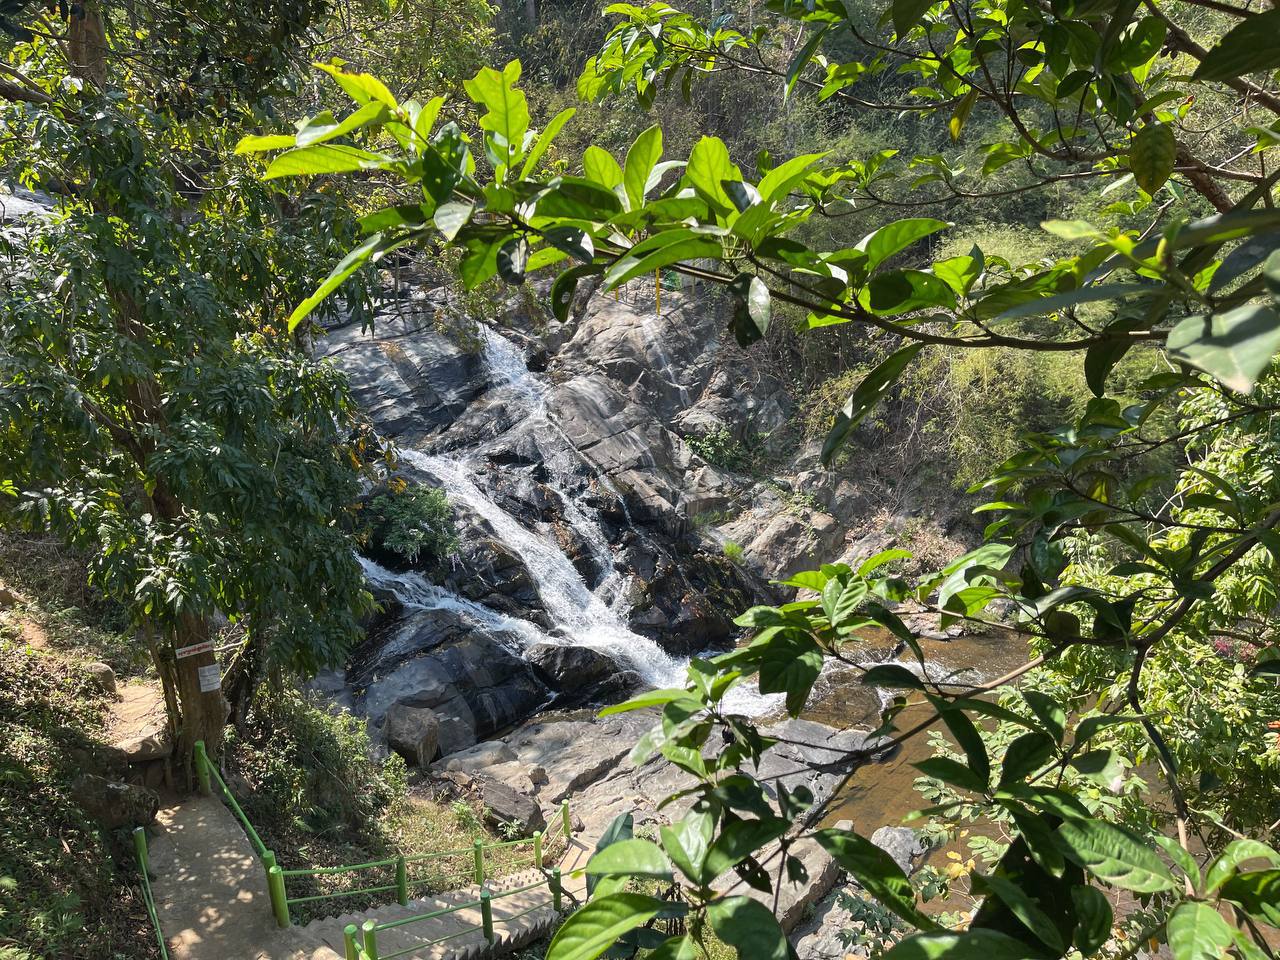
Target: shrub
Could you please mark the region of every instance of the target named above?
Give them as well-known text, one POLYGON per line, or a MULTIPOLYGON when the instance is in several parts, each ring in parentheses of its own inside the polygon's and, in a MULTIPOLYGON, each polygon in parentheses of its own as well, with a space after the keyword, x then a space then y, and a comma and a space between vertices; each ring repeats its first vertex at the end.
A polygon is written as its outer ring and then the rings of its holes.
POLYGON ((723 546, 723 553, 729 560, 736 564, 741 564, 745 561, 744 548, 738 543, 729 539, 723 546))
POLYGON ((706 434, 686 436, 685 441, 696 454, 709 464, 718 468, 736 471, 750 471, 755 467, 762 453, 762 435, 756 434, 747 442, 739 441, 726 426, 706 434))
POLYGON ((394 486, 370 499, 366 512, 371 535, 375 543, 411 562, 417 562, 424 553, 430 562, 438 563, 453 555, 459 544, 453 520, 453 511, 445 492, 441 489, 424 486, 394 486))

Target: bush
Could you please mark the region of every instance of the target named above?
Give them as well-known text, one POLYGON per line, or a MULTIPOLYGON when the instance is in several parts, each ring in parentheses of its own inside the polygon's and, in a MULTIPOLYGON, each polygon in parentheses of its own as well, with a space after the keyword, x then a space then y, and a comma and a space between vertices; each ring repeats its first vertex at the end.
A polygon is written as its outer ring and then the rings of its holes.
POLYGON ((689 447, 700 457, 709 464, 718 468, 736 471, 751 471, 756 465, 762 453, 762 436, 757 434, 748 442, 739 441, 727 427, 722 428, 703 435, 691 435, 684 438, 689 447))
POLYGON ((370 533, 375 543, 412 563, 417 562, 423 553, 432 564, 442 562, 457 550, 459 543, 454 525, 452 508, 443 490, 424 486, 405 486, 401 484, 375 496, 369 502, 366 510, 370 533))
POLYGON ((744 548, 738 543, 729 539, 723 546, 723 554, 733 563, 741 565, 745 561, 744 552, 744 548))

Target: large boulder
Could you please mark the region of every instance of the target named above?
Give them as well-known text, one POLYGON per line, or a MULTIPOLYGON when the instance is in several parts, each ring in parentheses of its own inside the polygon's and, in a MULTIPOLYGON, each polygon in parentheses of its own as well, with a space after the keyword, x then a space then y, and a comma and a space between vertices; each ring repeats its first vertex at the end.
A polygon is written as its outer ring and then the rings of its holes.
POLYGON ((379 315, 372 330, 365 331, 356 323, 331 332, 321 343, 321 348, 347 375, 353 396, 383 434, 404 438, 421 437, 447 428, 486 387, 486 375, 479 351, 469 350, 431 327, 427 317, 407 308, 379 315))
POLYGON ((561 689, 596 688, 619 670, 617 664, 609 656, 587 647, 566 644, 536 643, 526 649, 525 656, 548 685, 561 689))
POLYGON ((439 749, 441 722, 433 709, 427 707, 415 706, 405 703, 396 703, 387 711, 385 729, 388 746, 404 757, 407 761, 425 769, 434 759, 439 749))
POLYGON ((70 797, 88 815, 106 829, 129 828, 147 825, 153 821, 159 808, 159 794, 146 787, 113 781, 93 774, 81 774, 70 784, 70 797))
POLYGON ((520 637, 505 635, 459 609, 413 610, 372 632, 370 641, 355 655, 346 680, 359 691, 356 706, 385 737, 389 711, 397 705, 430 709, 439 721, 438 738, 439 753, 447 756, 531 715, 550 695, 545 685, 536 677, 531 666, 511 650, 520 648, 520 637))

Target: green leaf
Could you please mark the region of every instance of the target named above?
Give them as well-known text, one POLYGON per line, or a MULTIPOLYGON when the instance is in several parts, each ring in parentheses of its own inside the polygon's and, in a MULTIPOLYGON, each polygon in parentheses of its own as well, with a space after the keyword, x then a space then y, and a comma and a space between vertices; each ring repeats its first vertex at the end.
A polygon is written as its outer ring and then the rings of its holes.
POLYGON ((1123 298, 1129 296, 1146 296, 1158 294, 1164 287, 1151 283, 1114 283, 1083 286, 1073 290, 1047 297, 1033 299, 1003 311, 995 319, 1004 321, 1052 313, 1078 304, 1123 298))
POLYGON ((861 678, 861 683, 865 685, 893 689, 924 689, 924 684, 920 677, 904 666, 894 663, 876 665, 866 669, 861 678))
POLYGON ((620 892, 592 900, 569 916, 548 947, 547 960, 593 960, 616 943, 621 935, 647 923, 659 914, 665 905, 663 901, 639 894, 620 892))
POLYGON ((288 176, 342 173, 378 168, 391 162, 389 157, 346 145, 324 144, 314 144, 307 147, 295 148, 275 157, 263 175, 264 180, 288 176))
POLYGON ((615 193, 587 179, 572 177, 557 177, 549 181, 544 191, 539 194, 536 203, 536 211, 539 216, 568 218, 581 220, 604 221, 622 211, 621 203, 615 193))
POLYGON ((808 696, 822 669, 823 655, 809 637, 792 635, 775 636, 762 651, 759 669, 759 688, 761 693, 785 693, 787 711, 794 716, 798 715, 807 700, 808 696))
POLYGON ((331 293, 372 258, 390 249, 391 245, 383 234, 375 233, 346 255, 334 268, 313 294, 297 306, 292 312, 288 321, 288 327, 291 332, 331 293))
POLYGON ((686 168, 686 177, 697 193, 720 215, 727 215, 736 211, 722 184, 723 180, 742 180, 740 169, 731 161, 727 147, 718 137, 702 137, 691 151, 686 168))
POLYGON ((584 173, 588 179, 611 189, 623 183, 624 176, 622 168, 614 157, 607 151, 595 145, 587 146, 583 159, 584 173))
POLYGON ((730 291, 734 294, 736 306, 734 328, 740 344, 744 346, 761 338, 768 332, 771 316, 771 294, 765 282, 754 274, 744 272, 737 275, 729 285, 730 291))
POLYGON ((591 857, 585 869, 588 874, 601 875, 626 875, 647 876, 670 879, 672 875, 671 866, 663 852, 656 844, 644 839, 627 839, 612 843, 591 857))
POLYGON ((973 874, 970 881, 978 892, 985 890, 997 897, 1024 926, 1057 954, 1061 954, 1065 949, 1061 935, 1051 919, 1029 895, 1016 884, 1005 878, 995 874, 988 876, 973 874))
POLYGON ((1106 895, 1100 890, 1091 886, 1075 886, 1070 890, 1077 918, 1077 924, 1073 934, 1073 943, 1085 957, 1090 956, 1102 946, 1111 936, 1114 919, 1112 907, 1106 895))
POLYGON ((525 160, 520 175, 521 179, 527 179, 536 169, 538 163, 566 123, 576 112, 576 108, 570 107, 561 111, 548 123, 525 160))
POLYGON ((936 756, 911 764, 926 776, 943 782, 979 793, 984 793, 988 788, 988 783, 979 777, 967 766, 947 757, 936 756))
POLYGON ((1174 908, 1167 921, 1167 938, 1174 960, 1219 960, 1233 941, 1232 929, 1213 907, 1203 902, 1185 901, 1174 908))
POLYGON ((1258 13, 1251 13, 1238 23, 1209 50, 1194 73, 1193 78, 1201 81, 1226 81, 1248 74, 1280 67, 1280 46, 1275 42, 1280 33, 1280 7, 1258 13))
POLYGON ((651 273, 658 269, 680 261, 706 257, 718 257, 722 250, 721 241, 716 237, 697 233, 687 227, 659 233, 637 244, 625 255, 608 268, 605 274, 606 289, 611 289, 635 277, 651 273))
POLYGON ((783 836, 790 825, 788 821, 779 817, 760 819, 737 819, 730 817, 707 851, 701 881, 710 882, 766 844, 783 836))
POLYGON ((296 135, 273 134, 271 135, 249 135, 242 137, 235 147, 234 154, 239 155, 296 146, 296 135))
POLYGON ((826 33, 832 25, 828 22, 814 32, 809 39, 795 54, 788 65, 784 90, 784 104, 787 100, 794 86, 804 69, 812 59, 818 47, 826 33))
POLYGON ((656 124, 639 133, 626 154, 623 181, 631 210, 636 210, 643 206, 650 176, 661 157, 663 149, 663 140, 661 127, 656 124))
POLYGON ((894 29, 898 39, 905 37, 909 30, 922 21, 924 16, 932 5, 932 0, 893 0, 891 9, 894 29))
POLYGON ((1042 949, 991 929, 975 928, 962 933, 942 932, 921 933, 910 936, 882 955, 881 960, 1035 960, 1042 957, 1042 949))
POLYGON ((932 274, 917 270, 904 269, 876 275, 859 294, 858 300, 863 307, 880 316, 893 316, 928 307, 955 307, 956 301, 955 294, 946 282, 932 274))
POLYGON ((857 244, 856 249, 866 253, 868 270, 873 270, 890 257, 922 239, 951 226, 948 222, 930 218, 910 218, 889 223, 866 236, 857 244))
POLYGON ((1175 888, 1176 882, 1170 870, 1154 851, 1135 835, 1125 829, 1101 820, 1069 820, 1059 825, 1058 834, 1067 856, 1103 882, 1139 893, 1149 893, 1175 888))
POLYGON ((1044 766, 1053 753, 1055 744, 1051 737, 1041 732, 1030 732, 1015 739, 1008 747, 1003 761, 999 785, 1001 789, 1024 779, 1044 766))
POLYGON ((1274 301, 1280 305, 1280 248, 1272 252, 1263 265, 1262 271, 1265 283, 1274 301))
POLYGON ((519 61, 513 60, 500 72, 491 68, 483 68, 471 79, 463 82, 464 89, 473 102, 486 107, 486 113, 480 120, 480 125, 489 135, 489 139, 498 162, 509 168, 523 155, 525 135, 529 128, 530 118, 526 95, 513 85, 520 79, 521 66, 519 61))
POLYGON ((788 960, 789 954, 788 941, 773 913, 761 903, 744 896, 734 896, 715 901, 707 907, 707 916, 719 940, 735 948, 741 960, 788 960))
POLYGON ((386 105, 372 101, 353 112, 340 122, 335 122, 331 114, 324 114, 312 119, 300 129, 296 136, 296 145, 302 147, 332 140, 370 124, 381 122, 388 115, 386 105), (317 123, 322 117, 328 120, 317 123))
POLYGON ((1175 164, 1177 147, 1172 125, 1158 122, 1150 122, 1136 133, 1131 138, 1128 165, 1137 183, 1147 194, 1154 195, 1172 174, 1175 164))
POLYGON ((1032 689, 1027 689, 1022 691, 1023 698, 1044 727, 1057 743, 1061 743, 1065 733, 1066 714, 1061 705, 1052 697, 1040 691, 1032 689))
POLYGON ((1209 894, 1215 893, 1237 870, 1241 864, 1254 859, 1263 859, 1273 866, 1280 866, 1280 854, 1267 845, 1255 840, 1245 838, 1231 841, 1213 861, 1208 868, 1205 880, 1205 891, 1209 894))
POLYGON ((908 922, 923 929, 936 929, 936 923, 920 912, 916 906, 914 889, 903 871, 887 852, 853 831, 829 828, 814 833, 814 838, 853 878, 886 907, 908 922))
MULTIPOLYGON (((965 713, 957 709, 942 709, 941 716, 952 736, 964 752, 968 761, 969 768, 983 784, 985 789, 990 777, 990 764, 985 745, 977 728, 965 713)), ((936 707, 939 702, 934 698, 936 707)))
POLYGON ((952 141, 957 142, 978 98, 978 90, 971 87, 967 94, 957 104, 948 123, 948 130, 952 141))
POLYGON ((454 240, 458 233, 469 220, 474 209, 474 205, 470 203, 458 202, 449 202, 441 205, 436 209, 433 219, 436 227, 445 238, 450 241, 454 240))
POLYGON ((518 284, 523 282, 529 257, 529 244, 527 239, 523 236, 510 238, 502 244, 497 255, 497 267, 498 273, 507 283, 518 284))
POLYGON ((1273 307, 1257 304, 1246 304, 1223 313, 1185 318, 1170 331, 1166 345, 1170 357, 1207 372, 1226 386, 1241 393, 1250 393, 1273 356, 1280 348, 1280 316, 1273 307))
MULTIPOLYGON (((571 268, 558 275, 552 286, 550 294, 553 314, 562 324, 567 321, 570 307, 579 281, 582 277, 596 274, 600 272, 598 268, 590 265, 581 265, 571 268)), ((625 709, 639 709, 629 705, 632 701, 607 709, 620 712, 625 709)), ((660 693, 665 693, 668 691, 654 691, 660 693)))
POLYGON ((835 454, 846 441, 853 430, 874 408, 893 384, 899 379, 907 366, 923 348, 923 343, 913 343, 896 351, 872 370, 848 399, 839 413, 824 443, 821 456, 823 464, 830 465, 835 454))
POLYGON ((704 873, 704 865, 715 828, 714 816, 696 808, 674 824, 660 828, 659 833, 663 848, 676 866, 692 881, 701 884, 704 873))
POLYGON ((1273 926, 1280 926, 1280 868, 1242 873, 1236 873, 1224 882, 1220 889, 1220 897, 1238 904, 1252 917, 1273 926))
POLYGON ((1033 859, 1049 874, 1056 877, 1062 876, 1065 869, 1065 862, 1056 840, 1056 835, 1043 817, 1021 805, 1002 799, 1001 804, 1010 814, 1033 859))
POLYGON ((357 103, 364 104, 375 101, 395 110, 398 104, 395 98, 381 81, 367 73, 350 73, 343 70, 338 65, 317 63, 316 67, 331 75, 344 91, 357 103))

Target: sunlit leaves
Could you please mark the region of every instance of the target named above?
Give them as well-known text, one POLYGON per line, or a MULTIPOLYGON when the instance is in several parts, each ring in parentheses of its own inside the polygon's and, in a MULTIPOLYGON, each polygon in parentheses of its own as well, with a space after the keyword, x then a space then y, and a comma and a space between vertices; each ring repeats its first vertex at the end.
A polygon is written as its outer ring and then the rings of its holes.
POLYGON ((1249 16, 1239 22, 1210 49, 1196 70, 1195 78, 1202 81, 1223 81, 1243 75, 1280 66, 1280 49, 1274 40, 1280 33, 1280 9, 1273 8, 1249 16))
POLYGON ((882 849, 851 830, 833 828, 819 831, 814 837, 834 859, 883 904, 905 920, 923 929, 932 929, 937 925, 916 907, 915 894, 910 882, 895 861, 882 849))
POLYGON ((482 68, 473 79, 464 82, 464 89, 474 102, 484 107, 486 111, 479 121, 486 134, 486 145, 492 160, 508 171, 523 158, 526 147, 525 139, 529 128, 530 117, 526 95, 515 85, 520 78, 521 66, 519 61, 512 61, 500 72, 491 68, 482 68))
POLYGON ((1172 173, 1175 163, 1177 147, 1172 125, 1156 122, 1145 125, 1131 139, 1129 155, 1129 168, 1139 186, 1149 194, 1155 194, 1164 184, 1172 173))
POLYGON ((1129 831, 1105 821, 1066 819, 1057 830, 1067 857, 1082 866, 1103 882, 1139 893, 1150 893, 1173 888, 1177 885, 1169 869, 1151 848, 1129 831))
POLYGON ((898 350, 872 370, 848 399, 837 416, 834 424, 823 446, 822 461, 829 464, 857 425, 869 414, 898 379, 922 348, 923 344, 915 343, 898 350))
POLYGON ((289 176, 345 173, 378 168, 386 164, 390 157, 346 145, 322 143, 290 150, 276 157, 263 175, 264 179, 272 179, 289 176))
POLYGON ((1185 902, 1176 906, 1169 917, 1167 925, 1167 939, 1175 960, 1219 960, 1233 941, 1232 929, 1211 905, 1199 902, 1185 902))
POLYGON ((1280 316, 1273 307, 1259 304, 1246 304, 1231 310, 1206 316, 1191 316, 1181 321, 1169 334, 1167 345, 1170 356, 1211 374, 1226 386, 1243 393, 1249 393, 1274 354, 1280 349, 1280 316))
POLYGON ((624 934, 646 923, 663 909, 663 901, 639 894, 620 892, 592 900, 571 915, 557 932, 548 948, 547 960, 593 960, 614 944, 624 934))

